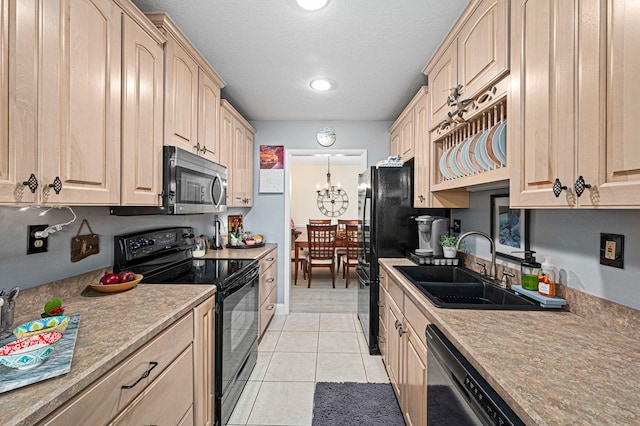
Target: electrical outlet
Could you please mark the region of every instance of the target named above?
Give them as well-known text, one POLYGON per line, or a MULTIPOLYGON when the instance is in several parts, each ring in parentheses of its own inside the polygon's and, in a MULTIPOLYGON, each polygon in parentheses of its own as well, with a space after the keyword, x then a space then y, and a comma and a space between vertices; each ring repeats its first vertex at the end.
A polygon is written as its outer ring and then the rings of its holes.
POLYGON ((47 252, 48 248, 48 237, 42 238, 35 238, 35 232, 42 231, 48 227, 48 225, 31 225, 28 229, 28 238, 27 255, 31 254, 47 252))
POLYGON ((458 233, 462 232, 461 231, 461 220, 459 219, 454 219, 453 222, 453 226, 452 228, 453 232, 458 233))
POLYGON ((624 268, 624 235, 616 234, 610 234, 600 233, 600 264, 621 268, 624 268))

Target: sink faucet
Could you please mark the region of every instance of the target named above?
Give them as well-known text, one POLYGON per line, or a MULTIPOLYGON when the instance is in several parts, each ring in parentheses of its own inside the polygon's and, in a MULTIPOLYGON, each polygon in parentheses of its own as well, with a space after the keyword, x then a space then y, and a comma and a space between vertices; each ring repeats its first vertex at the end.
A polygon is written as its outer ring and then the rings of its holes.
POLYGON ((493 240, 490 236, 485 233, 478 231, 470 231, 465 233, 460 236, 455 248, 459 250, 461 243, 467 236, 474 235, 479 235, 485 237, 490 242, 491 248, 491 257, 492 255, 491 261, 490 278, 496 280, 496 253, 495 244, 493 240))

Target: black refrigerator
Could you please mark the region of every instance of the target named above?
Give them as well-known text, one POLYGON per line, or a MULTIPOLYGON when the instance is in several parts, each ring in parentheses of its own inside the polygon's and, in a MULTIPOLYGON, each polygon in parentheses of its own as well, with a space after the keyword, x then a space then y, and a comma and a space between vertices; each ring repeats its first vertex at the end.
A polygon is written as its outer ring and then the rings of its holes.
POLYGON ((357 273, 359 284, 357 299, 358 303, 358 316, 368 344, 370 354, 380 354, 378 343, 379 323, 378 324, 379 274, 378 259, 405 257, 417 248, 418 241, 416 216, 426 214, 449 217, 449 212, 445 209, 417 209, 413 207, 413 161, 411 160, 402 167, 373 167, 359 175, 358 196, 358 215, 360 226, 357 273))

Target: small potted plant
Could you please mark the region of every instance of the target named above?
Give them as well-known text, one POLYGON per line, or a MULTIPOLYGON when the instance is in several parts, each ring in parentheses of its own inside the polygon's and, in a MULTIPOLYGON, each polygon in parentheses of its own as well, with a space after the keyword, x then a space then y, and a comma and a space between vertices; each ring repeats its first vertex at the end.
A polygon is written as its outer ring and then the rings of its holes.
POLYGON ((439 242, 443 249, 443 253, 445 258, 455 258, 457 255, 457 250, 456 245, 458 242, 459 238, 456 236, 443 235, 439 242))

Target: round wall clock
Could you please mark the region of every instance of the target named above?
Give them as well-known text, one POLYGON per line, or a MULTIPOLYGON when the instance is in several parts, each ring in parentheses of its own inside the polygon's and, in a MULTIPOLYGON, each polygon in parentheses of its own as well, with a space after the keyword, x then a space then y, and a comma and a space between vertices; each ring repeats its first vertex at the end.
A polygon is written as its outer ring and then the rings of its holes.
POLYGON ((340 216, 345 213, 348 207, 348 196, 344 190, 339 188, 335 188, 319 192, 317 198, 317 204, 320 212, 329 217, 335 217, 340 216))
POLYGON ((336 134, 333 128, 329 127, 325 127, 319 130, 316 136, 317 141, 321 146, 328 147, 334 144, 336 140, 336 134))

